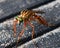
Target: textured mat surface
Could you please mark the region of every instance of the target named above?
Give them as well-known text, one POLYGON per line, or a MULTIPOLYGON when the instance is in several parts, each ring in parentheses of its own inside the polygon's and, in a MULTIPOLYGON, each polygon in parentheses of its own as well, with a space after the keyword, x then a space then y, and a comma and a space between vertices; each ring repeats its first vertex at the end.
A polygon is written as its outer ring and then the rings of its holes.
MULTIPOLYGON (((46 12, 45 14, 37 14, 43 16, 48 21, 48 23, 51 23, 51 24, 57 24, 60 23, 60 1, 59 0, 57 0, 53 2, 37 8, 36 8, 37 10, 42 10, 46 12)), ((15 38, 13 37, 13 27, 12 27, 13 26, 13 18, 11 18, 11 19, 7 20, 2 23, 0 23, 0 48, 5 48, 7 45, 12 44, 13 42, 16 42, 17 39, 17 37, 15 38)), ((59 41, 60 41, 59 37, 60 33, 59 32, 57 32, 58 35, 55 34, 55 35, 51 35, 51 37, 48 37, 47 39, 45 38, 43 39, 43 41, 41 40, 43 43, 40 43, 43 44, 43 45, 41 45, 41 48, 43 47, 44 48, 43 46, 44 46, 44 43, 45 43, 45 45, 47 45, 47 43, 50 43, 50 38, 51 38, 52 41, 56 42, 57 41, 58 42, 57 44, 57 46, 60 46, 59 44, 59 41), (58 39, 58 41, 53 39, 58 39), (47 40, 47 43, 45 43, 46 41, 47 40), (51 37, 52 37, 52 38, 51 37), (56 37, 56 38, 55 38, 56 37), (47 40, 48 39, 48 40, 47 40), (44 40, 45 40, 45 41, 44 40), (43 42, 44 41, 44 42, 43 42)), ((35 26, 35 33, 37 37, 38 33, 44 33, 42 31, 48 29, 49 27, 47 27, 37 23, 37 22, 34 21, 32 22, 34 25, 35 26)), ((30 26, 27 26, 28 29, 27 30, 26 29, 22 37, 23 40, 24 38, 28 38, 29 36, 31 36, 32 33, 31 32, 32 31, 32 28, 30 26)), ((17 24, 17 31, 16 32, 17 32, 17 36, 18 36, 18 35, 22 28, 23 23, 22 22, 20 26, 17 24)), ((53 47, 53 46, 55 47, 53 44, 51 47, 53 47)), ((48 44, 48 48, 50 44, 48 44)), ((28 47, 31 45, 28 45, 28 47)), ((31 47, 32 48, 34 45, 31 47)), ((45 47, 46 48, 46 46, 45 47)), ((51 29, 51 28, 50 28, 51 29)), ((37 41, 38 42, 38 41, 37 41)), ((40 41, 39 41, 40 42, 40 41)), ((53 43, 53 42, 52 42, 53 43)), ((39 44, 39 43, 38 44, 39 44)), ((39 46, 39 45, 38 45, 39 46)))
POLYGON ((51 1, 53 0, 0 0, 0 19, 10 16, 12 14, 14 14, 22 10, 23 9, 29 8, 36 5, 40 4, 40 5, 46 2, 51 1), (36 4, 36 2, 37 2, 37 3, 36 4))
POLYGON ((24 44, 17 48, 60 48, 60 27, 52 31, 50 31, 50 32, 43 35, 39 37, 28 42, 24 44))

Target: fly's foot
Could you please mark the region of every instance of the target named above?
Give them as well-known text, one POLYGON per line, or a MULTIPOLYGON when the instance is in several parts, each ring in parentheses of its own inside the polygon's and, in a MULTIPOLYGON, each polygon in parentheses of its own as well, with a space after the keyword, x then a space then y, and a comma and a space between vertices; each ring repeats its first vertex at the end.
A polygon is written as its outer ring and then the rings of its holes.
POLYGON ((14 33, 13 36, 16 37, 16 33, 14 33))
POLYGON ((48 24, 49 27, 56 26, 53 24, 48 24))

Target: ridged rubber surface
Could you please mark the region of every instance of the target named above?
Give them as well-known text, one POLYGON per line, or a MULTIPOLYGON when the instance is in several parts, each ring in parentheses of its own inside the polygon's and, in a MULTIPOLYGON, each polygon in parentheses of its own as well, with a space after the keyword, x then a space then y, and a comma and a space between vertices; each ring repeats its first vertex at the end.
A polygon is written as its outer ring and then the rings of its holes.
MULTIPOLYGON (((45 14, 39 14, 42 16, 48 21, 48 23, 57 24, 60 22, 60 3, 59 0, 57 0, 53 2, 48 4, 46 4, 47 5, 41 6, 41 7, 35 8, 39 10, 39 9, 45 11, 46 13, 45 14)), ((10 19, 3 22, 3 23, 0 23, 0 48, 5 48, 5 46, 9 45, 9 44, 12 44, 12 42, 15 42, 17 40, 17 37, 15 38, 13 37, 13 18, 10 19)), ((60 46, 59 44, 59 41, 60 41, 59 35, 60 35, 60 33, 57 31, 57 37, 56 34, 55 35, 51 35, 52 36, 46 39, 46 38, 43 39, 43 41, 40 39, 43 43, 40 43, 43 44, 43 45, 41 45, 41 48, 43 47, 44 48, 45 47, 46 48, 46 46, 44 46, 44 45, 47 45, 50 46, 50 44, 45 43, 46 41, 50 43, 49 41, 51 40, 54 41, 54 44, 55 42, 58 42, 56 43, 57 44, 57 46, 60 46), (59 40, 57 41, 57 40, 59 40), (48 40, 47 40, 48 39, 48 40), (55 40, 54 39, 55 39, 55 40), (45 40, 45 41, 44 41, 45 40), (44 41, 44 42, 43 42, 44 41), (44 43, 45 43, 45 44, 44 43)), ((34 24, 35 27, 35 34, 38 35, 37 33, 41 32, 40 33, 44 33, 40 31, 46 30, 47 28, 49 28, 49 27, 43 26, 43 25, 39 24, 36 22, 35 21, 32 22, 34 24)), ((22 37, 22 40, 23 38, 26 38, 28 37, 31 36, 31 31, 32 31, 32 28, 30 26, 27 26, 28 29, 24 33, 22 37)), ((18 34, 21 30, 22 29, 22 25, 24 24, 22 22, 20 26, 17 24, 17 36, 18 36, 18 34)), ((51 45, 52 48, 53 46, 55 47, 54 45, 51 45)), ((31 48, 34 47, 32 46, 31 48)), ((38 42, 38 41, 37 42, 38 42)), ((39 41, 40 42, 40 41, 39 41)), ((53 43, 53 42, 52 42, 53 43)), ((39 44, 39 43, 38 44, 39 44)), ((28 46, 29 47, 29 46, 28 46)), ((49 48, 50 48, 50 47, 49 48)))
POLYGON ((4 18, 12 14, 14 14, 22 10, 23 9, 29 8, 36 5, 41 4, 45 2, 52 1, 50 0, 0 0, 0 19, 4 18), (36 2, 37 2, 37 3, 36 4, 36 2))
POLYGON ((60 48, 60 27, 52 31, 50 31, 50 32, 43 35, 39 37, 28 42, 24 44, 17 48, 60 48))

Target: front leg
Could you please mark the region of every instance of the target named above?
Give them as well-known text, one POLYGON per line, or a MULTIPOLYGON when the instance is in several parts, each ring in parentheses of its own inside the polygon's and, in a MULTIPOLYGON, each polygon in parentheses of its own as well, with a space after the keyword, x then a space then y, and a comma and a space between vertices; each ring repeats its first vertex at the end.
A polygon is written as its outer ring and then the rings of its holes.
POLYGON ((15 38, 16 36, 16 25, 18 21, 15 19, 14 18, 13 24, 13 28, 14 32, 13 36, 14 35, 15 38))
POLYGON ((25 20, 24 23, 22 31, 19 33, 17 42, 16 47, 17 48, 18 43, 21 38, 21 37, 23 34, 26 27, 27 22, 25 20))
POLYGON ((19 34, 18 37, 18 39, 17 44, 21 38, 22 34, 23 35, 25 28, 26 30, 27 21, 24 21, 23 29, 22 30, 19 34))

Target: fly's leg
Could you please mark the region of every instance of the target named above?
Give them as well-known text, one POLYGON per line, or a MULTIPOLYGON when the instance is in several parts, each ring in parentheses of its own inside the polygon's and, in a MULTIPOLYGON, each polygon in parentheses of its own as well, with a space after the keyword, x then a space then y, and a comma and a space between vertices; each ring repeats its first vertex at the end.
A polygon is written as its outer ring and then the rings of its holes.
POLYGON ((27 20, 28 24, 32 27, 32 40, 34 37, 34 32, 35 34, 34 29, 34 25, 32 24, 28 21, 27 20))
MULTIPOLYGON (((34 33, 35 35, 34 29, 34 25, 32 24, 28 21, 28 23, 32 28, 32 40, 34 37, 34 33)), ((34 40, 33 42, 35 46, 35 48, 39 47, 38 46, 34 40)), ((33 20, 33 19, 32 18, 32 20, 33 20)))
POLYGON ((13 36, 16 37, 16 25, 18 21, 15 19, 14 18, 13 24, 13 28, 14 32, 13 36))
POLYGON ((21 38, 21 37, 23 34, 26 27, 27 22, 25 20, 24 22, 23 29, 22 30, 19 34, 17 42, 18 43, 21 38))
POLYGON ((23 35, 27 22, 25 20, 24 23, 22 31, 19 33, 17 42, 16 47, 17 48, 18 43, 21 38, 22 34, 23 35))

